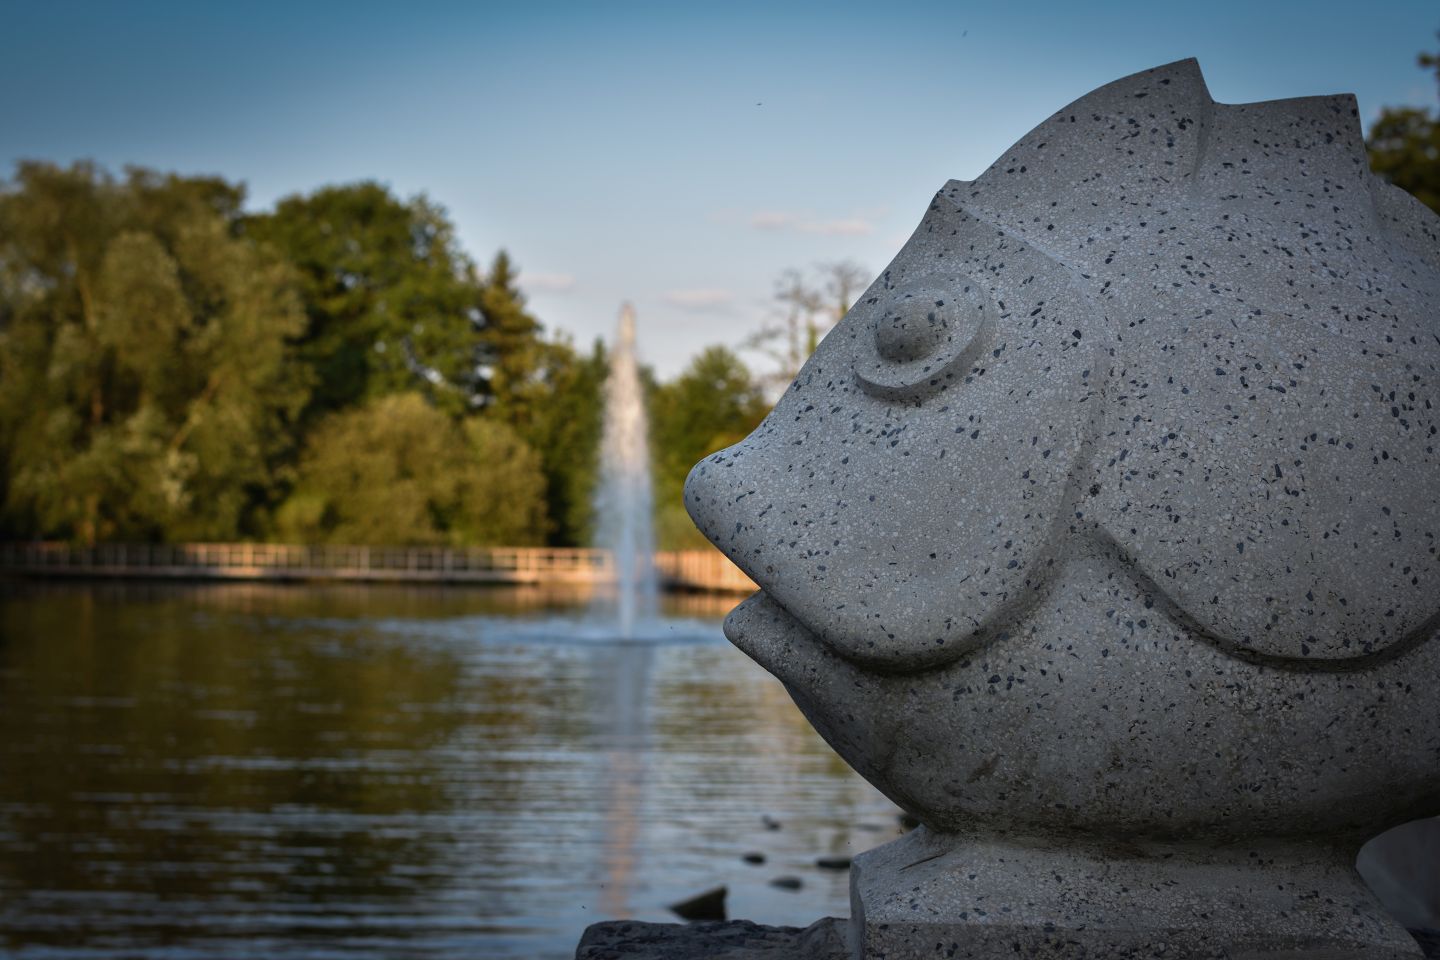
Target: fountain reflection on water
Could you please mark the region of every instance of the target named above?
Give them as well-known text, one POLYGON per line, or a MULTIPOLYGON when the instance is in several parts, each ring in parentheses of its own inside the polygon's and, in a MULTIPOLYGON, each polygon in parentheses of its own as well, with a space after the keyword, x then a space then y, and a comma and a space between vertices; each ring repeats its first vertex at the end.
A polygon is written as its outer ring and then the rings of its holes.
POLYGON ((653 562, 654 543, 647 415, 635 348, 635 314, 630 303, 622 306, 616 339, 610 353, 609 373, 606 383, 600 468, 595 497, 597 545, 612 552, 615 581, 597 593, 600 611, 611 615, 622 638, 633 638, 637 627, 655 620, 658 608, 658 587, 653 562))
POLYGON ((663 629, 658 618, 658 587, 653 561, 654 543, 647 413, 636 353, 635 313, 628 302, 621 309, 605 387, 600 469, 594 495, 597 545, 611 552, 614 580, 598 589, 591 616, 602 629, 614 629, 618 643, 595 646, 592 654, 597 682, 591 691, 605 702, 596 705, 596 715, 604 718, 599 734, 605 759, 605 882, 601 891, 601 908, 610 916, 630 916, 638 837, 639 811, 648 774, 645 761, 649 737, 646 710, 654 651, 651 642, 663 629))

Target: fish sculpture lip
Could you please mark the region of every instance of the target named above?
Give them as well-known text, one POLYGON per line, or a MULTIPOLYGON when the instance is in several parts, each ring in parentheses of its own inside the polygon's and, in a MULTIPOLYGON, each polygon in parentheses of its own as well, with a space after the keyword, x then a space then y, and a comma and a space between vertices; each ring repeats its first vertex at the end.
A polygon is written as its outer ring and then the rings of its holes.
POLYGON ((726 619, 726 636, 783 681, 811 722, 842 756, 891 797, 939 830, 990 822, 1044 830, 1126 829, 1139 836, 1367 835, 1408 816, 1440 811, 1440 692, 1440 638, 1440 218, 1368 172, 1353 97, 1319 97, 1241 105, 1215 104, 1193 59, 1124 77, 1059 110, 972 182, 950 181, 937 192, 909 241, 819 347, 752 436, 695 465, 684 498, 697 527, 762 588, 726 619))

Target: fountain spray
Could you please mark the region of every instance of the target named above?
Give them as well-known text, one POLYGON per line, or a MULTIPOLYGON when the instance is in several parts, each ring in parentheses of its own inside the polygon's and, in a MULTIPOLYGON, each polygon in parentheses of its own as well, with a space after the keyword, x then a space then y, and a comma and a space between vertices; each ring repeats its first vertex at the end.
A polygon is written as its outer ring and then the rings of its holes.
POLYGON ((606 383, 600 470, 595 496, 597 523, 597 545, 612 552, 615 574, 612 603, 622 636, 631 637, 636 623, 655 618, 658 610, 658 592, 653 560, 654 544, 648 426, 644 397, 635 351, 635 312, 628 302, 621 309, 617 333, 609 358, 609 373, 606 383))

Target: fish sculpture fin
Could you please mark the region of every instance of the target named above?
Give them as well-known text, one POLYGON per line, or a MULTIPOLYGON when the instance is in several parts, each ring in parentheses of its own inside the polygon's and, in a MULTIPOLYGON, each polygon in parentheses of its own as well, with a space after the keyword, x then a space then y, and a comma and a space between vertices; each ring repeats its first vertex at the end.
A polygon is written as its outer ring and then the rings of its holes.
POLYGON ((977 179, 950 194, 953 201, 987 221, 1001 223, 1043 246, 1064 245, 1065 239, 1055 237, 1055 230, 1081 230, 1114 212, 1117 206, 1181 189, 1204 155, 1209 120, 1215 106, 1196 60, 1186 59, 1133 74, 1097 89, 1053 114, 1008 150, 977 179))

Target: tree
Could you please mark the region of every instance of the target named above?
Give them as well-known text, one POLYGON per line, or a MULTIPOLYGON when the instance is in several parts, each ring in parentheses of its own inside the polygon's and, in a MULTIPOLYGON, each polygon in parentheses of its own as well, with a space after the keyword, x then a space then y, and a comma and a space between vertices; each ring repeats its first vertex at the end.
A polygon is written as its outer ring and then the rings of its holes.
POLYGON ((730 349, 713 345, 702 351, 676 379, 655 389, 652 399, 652 436, 654 443, 657 540, 664 548, 703 547, 706 542, 686 516, 683 506, 683 484, 692 466, 704 457, 746 437, 770 409, 762 390, 742 361, 730 349))
MULTIPOLYGON (((854 261, 842 260, 820 265, 824 305, 828 312, 825 330, 832 328, 844 318, 860 295, 868 285, 870 276, 866 270, 854 261)), ((808 346, 811 354, 818 345, 819 336, 815 336, 808 346)))
POLYGON ((479 292, 478 337, 475 359, 475 403, 522 430, 535 417, 546 392, 541 366, 545 361, 555 359, 541 342, 541 324, 525 310, 524 297, 516 285, 516 271, 503 249, 496 256, 479 292))
MULTIPOLYGON (((1371 166, 1375 173, 1408 192, 1440 214, 1440 116, 1432 115, 1430 108, 1389 107, 1383 109, 1370 130, 1367 143, 1371 166)), ((1440 54, 1422 53, 1416 58, 1421 69, 1433 70, 1440 85, 1440 54)))
POLYGON ((578 353, 567 339, 557 338, 541 343, 539 364, 534 376, 537 393, 518 429, 539 455, 545 479, 545 496, 551 525, 549 543, 559 546, 589 546, 593 529, 593 498, 603 417, 603 386, 608 372, 608 359, 603 343, 597 339, 589 355, 578 353))
POLYGON ((743 343, 741 350, 760 352, 774 363, 776 369, 761 378, 771 393, 777 395, 794 379, 803 363, 814 351, 825 334, 844 317, 864 287, 868 274, 854 261, 843 260, 815 265, 813 280, 794 268, 785 270, 776 281, 774 299, 779 311, 779 319, 763 326, 743 343))
POLYGON ((546 529, 539 456, 506 425, 480 416, 454 420, 417 393, 396 393, 373 400, 363 406, 331 415, 314 429, 301 460, 296 487, 277 515, 278 536, 301 542, 404 545, 526 545, 542 543, 546 529))
POLYGON ((250 235, 275 247, 299 269, 308 323, 300 344, 301 356, 316 372, 316 387, 307 414, 307 421, 387 393, 416 390, 454 414, 469 409, 475 386, 475 358, 481 347, 480 283, 474 265, 460 249, 444 211, 421 195, 403 202, 378 183, 364 182, 323 188, 307 196, 292 196, 281 201, 273 212, 249 218, 244 227, 250 235))
POLYGON ((309 395, 305 370, 291 359, 290 342, 304 327, 291 269, 236 233, 241 189, 213 179, 187 179, 132 169, 123 184, 83 162, 66 169, 43 163, 22 163, 0 198, 0 438, 4 452, 4 527, 10 535, 70 537, 90 544, 105 538, 233 538, 264 526, 264 509, 281 478, 297 415, 309 395))

